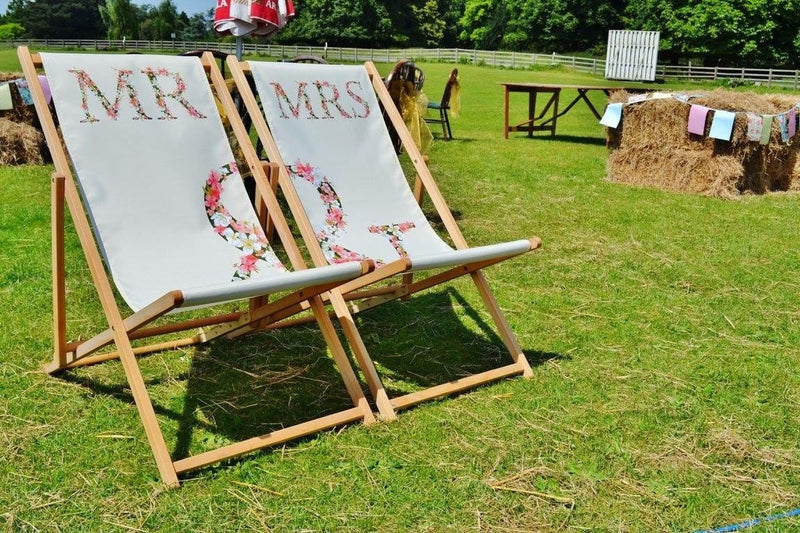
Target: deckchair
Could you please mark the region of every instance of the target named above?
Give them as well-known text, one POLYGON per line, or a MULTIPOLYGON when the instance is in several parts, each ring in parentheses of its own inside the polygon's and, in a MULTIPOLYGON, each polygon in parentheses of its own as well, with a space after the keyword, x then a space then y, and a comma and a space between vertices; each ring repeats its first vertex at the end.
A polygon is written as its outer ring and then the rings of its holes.
POLYGON ((540 247, 541 240, 533 238, 485 246, 469 247, 373 64, 361 66, 313 65, 237 61, 229 56, 228 65, 270 160, 279 164, 278 183, 316 266, 372 258, 380 265, 375 272, 333 289, 326 295, 343 328, 383 418, 395 418, 396 411, 436 397, 452 394, 511 375, 532 376, 532 371, 482 273, 483 268, 540 247), (354 322, 353 313, 427 289, 466 274, 472 278, 512 359, 510 364, 390 399, 354 322), (381 115, 381 105, 390 116, 417 173, 413 190, 408 184, 381 115), (420 207, 426 192, 455 247, 444 241, 435 231, 420 207), (259 112, 259 102, 249 85, 248 76, 252 76, 264 113, 259 112))
POLYGON ((234 106, 219 70, 210 53, 201 58, 138 55, 34 54, 22 46, 18 53, 55 166, 52 182, 52 239, 54 330, 54 360, 45 370, 52 373, 117 357, 121 362, 162 479, 167 485, 178 486, 178 474, 352 421, 374 422, 373 414, 319 295, 345 281, 355 279, 373 269, 369 262, 308 269, 267 181, 266 169, 260 165, 237 114, 228 116, 258 183, 258 214, 247 197, 208 80, 225 106, 234 106), (268 326, 300 309, 311 309, 355 407, 189 457, 171 458, 135 355, 204 342, 268 326), (87 340, 66 342, 65 201, 76 231, 107 322, 107 329, 87 340), (287 270, 266 238, 260 221, 267 219, 295 270, 287 270), (36 74, 42 68, 48 79, 58 121, 57 127, 36 74), (199 328, 200 332, 180 340, 158 339, 161 335, 199 328), (192 318, 180 321, 165 314, 193 308, 192 318), (220 312, 218 304, 239 301, 239 310, 220 312), (133 347, 132 340, 154 338, 163 341, 133 347))

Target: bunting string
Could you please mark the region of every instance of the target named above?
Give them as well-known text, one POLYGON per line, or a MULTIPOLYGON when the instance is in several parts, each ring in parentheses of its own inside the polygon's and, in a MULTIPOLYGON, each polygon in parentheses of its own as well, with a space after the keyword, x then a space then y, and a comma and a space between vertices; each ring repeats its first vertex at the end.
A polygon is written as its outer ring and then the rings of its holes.
POLYGON ((784 112, 775 114, 762 114, 750 112, 735 112, 710 108, 702 105, 690 103, 691 99, 703 96, 699 94, 689 94, 656 92, 652 93, 631 95, 625 103, 609 103, 599 124, 616 130, 622 122, 624 107, 631 105, 638 105, 648 101, 669 98, 673 98, 690 106, 687 127, 688 133, 705 137, 708 118, 711 115, 711 123, 707 137, 730 142, 736 117, 743 114, 746 118, 747 128, 746 137, 748 141, 768 144, 773 121, 778 124, 782 142, 787 143, 797 134, 800 102, 784 112))

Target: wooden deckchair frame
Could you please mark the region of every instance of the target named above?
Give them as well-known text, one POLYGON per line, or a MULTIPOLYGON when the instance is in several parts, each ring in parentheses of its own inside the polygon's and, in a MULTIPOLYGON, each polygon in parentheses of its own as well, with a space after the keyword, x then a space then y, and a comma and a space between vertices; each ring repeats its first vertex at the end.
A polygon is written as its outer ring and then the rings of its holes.
MULTIPOLYGON (((520 375, 526 378, 532 377, 532 370, 481 270, 504 259, 493 259, 459 265, 422 279, 417 279, 408 272, 412 265, 408 259, 402 258, 356 280, 342 284, 325 295, 340 323, 368 384, 382 419, 394 419, 397 410, 410 407, 431 399, 461 392, 505 377, 520 375), (500 368, 479 373, 422 390, 390 398, 384 387, 353 319, 353 314, 389 301, 410 296, 415 293, 454 279, 468 274, 473 281, 513 362, 500 368), (398 283, 374 289, 366 289, 369 285, 395 277, 398 272, 403 273, 398 283)), ((239 62, 234 56, 228 56, 227 63, 270 161, 278 164, 277 180, 279 185, 315 265, 326 265, 327 261, 310 222, 306 215, 272 134, 249 83, 250 68, 248 62, 239 62)), ((380 102, 395 128, 416 172, 413 191, 416 200, 421 206, 426 192, 456 249, 465 249, 469 247, 426 164, 425 159, 414 142, 380 75, 372 62, 367 61, 364 65, 380 102)), ((539 238, 530 238, 530 251, 538 248, 542 245, 539 238)))
MULTIPOLYGON (((20 46, 18 53, 55 166, 51 189, 54 359, 44 370, 52 374, 78 366, 114 359, 121 362, 163 482, 172 487, 179 485, 178 475, 191 470, 358 420, 368 423, 374 422, 374 416, 320 296, 338 283, 327 283, 298 290, 271 302, 264 296, 251 299, 248 310, 152 327, 154 321, 184 302, 180 291, 170 292, 139 311, 124 318, 118 305, 108 276, 60 135, 39 82, 37 69, 42 67, 41 57, 20 46), (205 342, 224 335, 231 336, 273 324, 303 309, 311 309, 355 407, 189 457, 173 460, 168 450, 136 359, 137 355, 205 342), (65 204, 68 209, 82 248, 109 328, 86 341, 67 342, 65 262, 65 204), (190 337, 133 348, 131 341, 196 328, 206 328, 190 337), (116 351, 96 355, 97 351, 110 344, 115 344, 116 351)), ((293 267, 297 270, 307 268, 270 186, 268 173, 275 170, 273 165, 261 164, 250 142, 245 128, 236 113, 231 113, 230 123, 256 181, 258 214, 278 234, 293 267)), ((205 54, 201 60, 217 96, 229 110, 233 104, 224 79, 211 54, 205 54)), ((367 275, 375 266, 365 261, 360 272, 367 275)))

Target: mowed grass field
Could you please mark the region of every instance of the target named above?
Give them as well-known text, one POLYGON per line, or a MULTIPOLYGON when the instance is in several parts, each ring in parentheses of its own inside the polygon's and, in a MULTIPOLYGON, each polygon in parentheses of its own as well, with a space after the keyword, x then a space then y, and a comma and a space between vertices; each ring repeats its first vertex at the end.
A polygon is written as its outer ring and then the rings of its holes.
MULTIPOLYGON (((543 249, 487 269, 487 277, 533 367, 533 379, 514 378, 402 412, 396 421, 366 427, 356 424, 192 473, 178 490, 163 489, 119 363, 114 362, 50 377, 39 369, 52 358, 49 219, 50 166, 0 167, 0 403, 0 531, 166 531, 170 532, 287 531, 364 532, 697 531, 800 508, 800 251, 799 196, 787 192, 725 200, 630 186, 606 181, 604 130, 582 103, 559 121, 559 136, 502 135, 502 81, 603 84, 604 80, 561 70, 507 70, 461 64, 462 114, 451 121, 455 140, 434 142, 429 164, 469 243, 478 245, 536 235, 543 239, 543 249)), ((347 399, 315 327, 267 333, 156 354, 140 360, 170 451, 186 455, 347 405, 347 399)), ((462 279, 409 300, 382 306, 360 315, 358 324, 390 391, 411 390, 505 363, 507 357, 472 286, 462 279)), ((67 235, 68 330, 71 338, 85 338, 106 326, 72 228, 67 235)), ((429 98, 438 99, 451 65, 422 62, 429 98)), ((800 531, 800 519, 786 517, 756 526, 758 532, 800 531)), ((13 50, 0 50, 0 71, 18 70, 13 50)), ((521 119, 527 103, 514 98, 512 112, 521 119)))

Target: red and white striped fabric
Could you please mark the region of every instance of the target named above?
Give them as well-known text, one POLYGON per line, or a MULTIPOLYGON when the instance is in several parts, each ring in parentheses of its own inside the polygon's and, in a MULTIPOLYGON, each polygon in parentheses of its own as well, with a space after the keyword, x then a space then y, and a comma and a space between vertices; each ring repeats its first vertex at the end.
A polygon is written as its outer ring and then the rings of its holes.
POLYGON ((291 0, 218 0, 214 20, 214 30, 221 34, 229 34, 239 37, 248 35, 270 36, 285 26, 288 21, 294 14, 294 7, 291 0))

